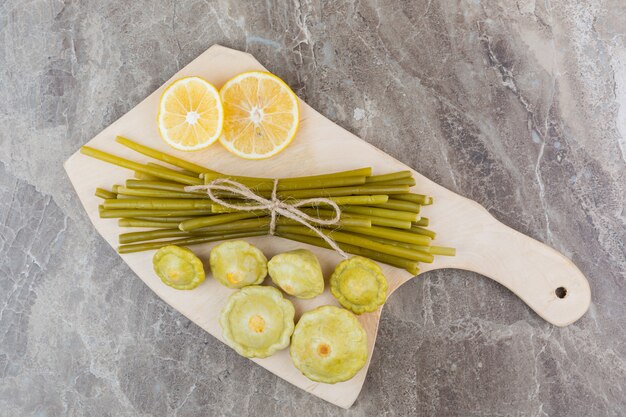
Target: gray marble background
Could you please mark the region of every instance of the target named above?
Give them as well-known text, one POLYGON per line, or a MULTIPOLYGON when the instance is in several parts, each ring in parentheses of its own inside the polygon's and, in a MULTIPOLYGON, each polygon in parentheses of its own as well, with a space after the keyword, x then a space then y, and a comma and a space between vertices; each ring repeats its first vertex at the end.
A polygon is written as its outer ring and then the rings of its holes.
POLYGON ((0 0, 0 416, 328 416, 527 416, 617 416, 626 414, 625 198, 626 170, 626 3, 622 0, 531 0, 307 1, 225 2, 200 1, 0 0), (573 326, 558 329, 541 320, 505 288, 476 274, 451 270, 425 274, 402 288, 386 304, 372 365, 359 400, 346 412, 293 387, 234 353, 159 300, 126 266, 92 228, 62 169, 62 162, 81 145, 134 106, 178 70, 214 43, 249 51, 292 86, 303 99, 332 120, 443 185, 482 204, 505 223, 564 252, 583 270, 592 285, 593 303, 589 312, 573 326))

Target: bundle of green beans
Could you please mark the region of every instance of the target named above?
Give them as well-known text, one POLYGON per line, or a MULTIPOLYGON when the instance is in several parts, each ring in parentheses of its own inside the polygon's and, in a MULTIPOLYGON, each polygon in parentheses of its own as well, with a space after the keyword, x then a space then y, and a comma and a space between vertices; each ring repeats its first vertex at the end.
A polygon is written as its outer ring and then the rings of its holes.
MULTIPOLYGON (((246 186, 262 197, 270 198, 274 185, 274 179, 226 175, 164 153, 118 136, 117 142, 142 154, 175 167, 171 168, 155 163, 139 163, 86 146, 80 148, 83 154, 135 171, 134 176, 122 184, 113 185, 111 191, 97 187, 95 195, 103 199, 99 209, 101 218, 119 218, 119 227, 143 229, 120 234, 118 252, 129 253, 156 249, 172 244, 185 246, 222 240, 264 235, 269 232, 271 218, 268 210, 240 211, 214 203, 203 191, 186 191, 185 186, 207 184, 217 179, 230 179, 246 186)), ((321 226, 320 231, 335 241, 342 250, 417 273, 419 262, 432 263, 435 255, 454 256, 455 249, 431 245, 437 234, 428 228, 428 219, 420 216, 420 207, 434 203, 431 197, 410 192, 410 187, 416 184, 409 170, 372 176, 372 169, 367 167, 322 175, 279 179, 276 185, 277 198, 293 203, 305 199, 322 197, 334 201, 341 208, 340 221, 328 226, 321 226)), ((321 247, 329 247, 326 241, 313 231, 292 219, 277 217, 275 235, 288 239, 321 247)), ((334 219, 335 213, 330 206, 307 204, 299 208, 306 214, 322 219, 334 219)), ((235 193, 216 191, 215 195, 226 201, 239 205, 254 204, 243 200, 235 193)))

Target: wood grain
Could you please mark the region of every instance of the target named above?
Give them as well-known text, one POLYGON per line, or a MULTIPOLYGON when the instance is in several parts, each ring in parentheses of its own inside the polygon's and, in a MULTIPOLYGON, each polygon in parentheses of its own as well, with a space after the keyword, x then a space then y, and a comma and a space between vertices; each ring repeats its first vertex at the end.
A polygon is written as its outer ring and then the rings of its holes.
MULTIPOLYGON (((414 171, 417 183, 415 191, 434 196, 435 205, 424 208, 423 215, 430 218, 432 227, 437 233, 436 245, 456 247, 458 255, 454 257, 438 257, 433 264, 421 264, 421 273, 440 268, 458 268, 478 272, 504 285, 517 295, 544 319, 558 326, 570 324, 584 314, 590 304, 590 288, 585 278, 572 262, 556 251, 498 222, 481 206, 438 185, 414 171), (554 291, 560 287, 566 288, 566 296, 560 299, 554 291)), ((188 153, 174 151, 160 139, 156 124, 157 104, 164 87, 176 78, 194 75, 204 77, 219 88, 229 78, 243 71, 265 69, 251 55, 215 45, 211 47, 138 105, 91 140, 88 145, 134 160, 144 161, 148 159, 114 142, 115 135, 120 135, 222 172, 249 176, 280 177, 316 174, 370 166, 378 173, 407 169, 405 165, 346 131, 301 102, 301 125, 295 141, 283 152, 267 161, 245 161, 230 154, 217 144, 203 151, 188 153)), ((162 299, 212 335, 222 341, 218 320, 219 313, 231 291, 210 278, 194 291, 178 291, 163 285, 153 272, 151 264, 152 252, 120 255, 137 275, 162 299)), ((96 187, 110 188, 111 184, 120 184, 132 175, 130 171, 89 158, 77 152, 66 161, 65 169, 90 219, 98 231, 111 246, 116 247, 119 231, 116 220, 98 218, 98 200, 93 194, 96 187)), ((289 382, 331 403, 348 409, 356 399, 365 379, 369 363, 350 381, 332 385, 312 382, 299 373, 284 350, 269 358, 253 361, 289 382)), ((269 256, 299 247, 307 247, 317 254, 327 277, 341 258, 333 252, 273 237, 248 238, 269 256)), ((374 347, 381 310, 358 317, 367 330, 370 359, 374 347)), ((390 294, 413 277, 408 272, 381 264, 388 279, 390 294)), ((337 304, 326 290, 323 295, 312 300, 293 300, 298 314, 320 305, 337 304)), ((203 261, 207 261, 212 244, 192 247, 203 261)))

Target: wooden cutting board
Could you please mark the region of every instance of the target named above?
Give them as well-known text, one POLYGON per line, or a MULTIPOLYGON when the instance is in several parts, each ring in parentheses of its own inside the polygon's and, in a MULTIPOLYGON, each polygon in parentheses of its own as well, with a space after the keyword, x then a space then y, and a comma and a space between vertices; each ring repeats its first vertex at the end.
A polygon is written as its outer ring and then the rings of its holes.
MULTIPOLYGON (((434 264, 420 264, 421 273, 442 268, 455 268, 473 271, 495 280, 511 290, 544 319, 558 326, 568 325, 583 315, 590 304, 590 290, 587 280, 571 261, 556 251, 498 222, 483 207, 440 186, 414 171, 416 181, 415 192, 434 196, 435 205, 423 207, 422 214, 430 219, 430 227, 437 232, 436 245, 457 247, 457 257, 436 257, 434 264)), ((216 144, 203 151, 189 153, 175 152, 160 139, 156 124, 157 104, 164 87, 175 79, 195 75, 203 77, 219 88, 232 76, 248 70, 264 70, 263 66, 250 54, 215 45, 185 67, 138 105, 91 140, 87 145, 144 163, 149 159, 114 142, 116 135, 124 136, 149 146, 222 172, 247 176, 280 177, 311 175, 371 166, 377 174, 410 168, 338 126, 301 101, 300 129, 291 145, 279 155, 263 161, 246 161, 232 155, 216 144)), ((121 257, 144 282, 162 299, 218 339, 222 340, 218 319, 221 308, 232 291, 208 277, 207 281, 192 291, 178 291, 162 284, 153 271, 151 261, 154 251, 121 255, 121 257)), ((94 196, 95 187, 109 188, 114 184, 121 184, 133 174, 129 171, 76 153, 65 162, 65 169, 89 217, 98 231, 110 245, 116 248, 119 230, 116 220, 98 218, 99 199, 94 196)), ((349 408, 356 399, 365 379, 369 363, 351 380, 333 385, 311 382, 292 365, 287 349, 267 358, 253 361, 302 389, 341 407, 349 408)), ((332 251, 309 246, 275 237, 260 237, 246 239, 262 249, 268 258, 278 253, 300 247, 305 247, 317 253, 327 278, 341 258, 332 251)), ((358 317, 367 331, 370 357, 374 347, 381 310, 358 317)), ((407 271, 380 264, 389 282, 389 295, 412 277, 407 271)), ((293 299, 298 317, 305 311, 320 305, 337 304, 328 291, 313 300, 293 299)), ((212 244, 191 247, 208 268, 208 257, 212 244)))

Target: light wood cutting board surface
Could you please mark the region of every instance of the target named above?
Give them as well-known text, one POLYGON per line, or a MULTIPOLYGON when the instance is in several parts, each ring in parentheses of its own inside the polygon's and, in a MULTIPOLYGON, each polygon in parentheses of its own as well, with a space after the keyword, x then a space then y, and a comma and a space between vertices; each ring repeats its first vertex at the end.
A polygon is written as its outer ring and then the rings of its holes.
MULTIPOLYGON (((562 326, 572 323, 585 313, 590 303, 590 290, 586 279, 571 261, 552 249, 499 223, 481 206, 442 187, 415 172, 416 184, 414 191, 435 197, 435 205, 423 207, 422 215, 430 219, 430 227, 437 232, 436 245, 457 247, 457 257, 436 257, 434 264, 420 264, 420 273, 443 268, 456 268, 474 271, 494 279, 509 288, 543 318, 556 325, 562 326), (558 287, 565 290, 566 296, 560 299, 555 291, 558 287)), ((88 145, 135 161, 148 162, 147 158, 116 143, 114 139, 119 135, 221 172, 248 176, 281 177, 319 174, 369 166, 378 174, 410 168, 328 120, 302 101, 300 128, 293 143, 279 155, 263 161, 246 161, 232 155, 216 144, 203 151, 186 153, 174 151, 162 141, 157 130, 156 115, 159 98, 166 85, 178 78, 195 75, 203 77, 219 88, 231 77, 244 71, 265 69, 252 55, 215 45, 210 48, 180 71, 142 102, 91 140, 88 145)), ((218 319, 221 308, 232 291, 220 285, 208 275, 207 281, 192 291, 178 291, 164 285, 153 271, 151 261, 154 251, 119 255, 158 296, 215 337, 222 341, 218 319)), ((93 194, 96 187, 109 188, 133 176, 132 172, 85 156, 77 152, 66 161, 65 169, 90 219, 98 231, 110 245, 116 248, 119 230, 116 219, 100 219, 98 214, 99 199, 93 194)), ((286 348, 269 358, 253 360, 258 364, 295 385, 325 400, 345 408, 350 407, 357 398, 365 379, 369 363, 351 380, 333 385, 311 382, 293 366, 286 348)), ((331 251, 273 237, 245 239, 262 249, 268 258, 283 251, 305 247, 317 253, 327 278, 341 258, 331 251)), ((374 346, 381 310, 358 317, 367 330, 370 359, 374 346)), ((381 264, 389 282, 389 295, 413 276, 409 272, 381 264)), ((338 304, 326 290, 323 295, 311 300, 292 299, 296 307, 296 315, 320 305, 338 304)), ((208 272, 208 257, 212 244, 192 246, 195 253, 203 260, 208 272)))

